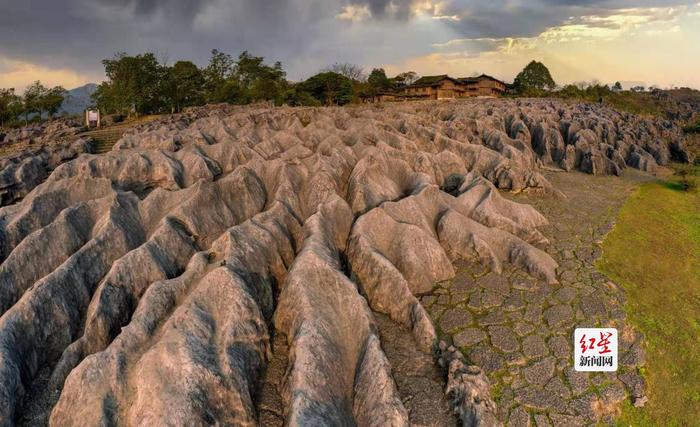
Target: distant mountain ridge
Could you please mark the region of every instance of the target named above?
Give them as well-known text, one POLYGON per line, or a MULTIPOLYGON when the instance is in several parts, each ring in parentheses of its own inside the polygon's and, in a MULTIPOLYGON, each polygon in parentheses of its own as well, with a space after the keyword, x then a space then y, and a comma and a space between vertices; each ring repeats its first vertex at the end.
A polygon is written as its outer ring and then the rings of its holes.
POLYGON ((87 108, 93 104, 91 96, 99 86, 94 83, 88 83, 88 84, 69 90, 59 112, 60 113, 65 113, 70 115, 81 114, 87 108))

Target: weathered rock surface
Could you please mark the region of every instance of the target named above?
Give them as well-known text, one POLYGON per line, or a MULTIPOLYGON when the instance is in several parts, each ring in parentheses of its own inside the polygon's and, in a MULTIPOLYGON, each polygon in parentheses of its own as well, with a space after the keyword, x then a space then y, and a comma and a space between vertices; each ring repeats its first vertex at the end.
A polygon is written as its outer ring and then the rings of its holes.
POLYGON ((74 159, 81 154, 93 152, 93 145, 90 140, 78 139, 72 142, 59 144, 43 145, 27 149, 17 154, 5 157, 0 159, 0 207, 10 204, 20 199, 45 180, 51 171, 64 162, 74 159))
MULTIPOLYGON (((85 154, 58 166, 20 202, 0 210, 0 424, 103 425, 257 425, 260 388, 271 353, 271 332, 285 337, 288 348, 287 366, 277 393, 288 425, 408 425, 411 419, 394 379, 389 359, 383 350, 373 311, 383 313, 412 332, 417 348, 430 355, 437 339, 433 321, 418 298, 433 291, 435 283, 455 277, 454 261, 487 265, 495 278, 508 267, 552 285, 558 282, 557 263, 546 251, 549 241, 538 229, 549 222, 533 208, 504 199, 498 190, 557 192, 539 172, 539 164, 598 173, 618 173, 634 154, 645 158, 645 170, 667 161, 674 153, 661 138, 674 140, 674 130, 650 122, 632 121, 601 108, 538 102, 417 103, 380 107, 310 109, 238 108, 203 109, 148 124, 125 136, 112 151, 103 155, 85 154)), ((488 396, 488 380, 452 349, 446 360, 447 390, 463 423, 489 425, 496 422, 496 407, 488 396)), ((480 319, 492 340, 512 351, 520 347, 518 339, 497 317, 480 319)), ((484 308, 505 303, 495 286, 470 303, 484 308)), ((563 312, 551 314, 551 322, 567 322, 563 312)))
POLYGON ((0 133, 0 146, 15 144, 28 145, 38 145, 55 143, 69 138, 77 134, 83 129, 83 125, 79 121, 69 118, 61 118, 39 123, 33 123, 26 126, 15 129, 2 130, 0 133))

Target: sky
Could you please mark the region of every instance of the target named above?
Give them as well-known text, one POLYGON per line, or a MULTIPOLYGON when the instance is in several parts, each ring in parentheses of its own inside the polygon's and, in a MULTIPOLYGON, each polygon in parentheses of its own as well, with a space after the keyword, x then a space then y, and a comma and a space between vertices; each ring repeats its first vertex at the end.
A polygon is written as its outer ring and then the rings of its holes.
POLYGON ((531 60, 543 61, 559 84, 598 81, 605 83, 620 81, 627 87, 639 84, 658 87, 686 86, 700 88, 700 2, 669 0, 254 0, 0 0, 0 87, 13 87, 20 93, 32 80, 71 88, 105 79, 101 61, 121 51, 131 54, 154 52, 160 60, 170 63, 186 58, 204 67, 213 48, 237 55, 244 49, 271 62, 281 60, 290 80, 302 80, 335 62, 351 62, 366 68, 383 67, 389 75, 412 70, 420 75, 447 74, 457 77, 486 73, 509 82, 531 60))

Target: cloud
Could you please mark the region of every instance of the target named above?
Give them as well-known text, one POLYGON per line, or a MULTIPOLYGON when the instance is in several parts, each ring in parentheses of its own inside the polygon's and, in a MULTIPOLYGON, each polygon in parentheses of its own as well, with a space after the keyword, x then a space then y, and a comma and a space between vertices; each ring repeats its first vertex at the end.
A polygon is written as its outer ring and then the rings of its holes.
POLYGON ((156 14, 163 14, 167 19, 177 21, 178 24, 186 23, 191 23, 197 15, 209 4, 214 3, 214 0, 171 0, 167 1, 151 0, 98 0, 98 3, 112 10, 128 10, 137 16, 146 16, 150 17, 156 14))
MULTIPOLYGON (((434 43, 432 46, 439 50, 462 49, 468 48, 479 52, 496 51, 504 53, 509 53, 515 50, 532 50, 537 43, 560 43, 583 40, 611 40, 652 24, 665 23, 675 23, 683 13, 688 10, 685 6, 662 8, 633 8, 610 11, 597 15, 584 15, 566 18, 561 24, 543 29, 540 33, 532 36, 512 37, 477 37, 452 39, 445 42, 434 43)), ((680 32, 680 27, 676 25, 671 28, 650 28, 645 31, 649 34, 658 34, 668 31, 680 32)))
POLYGON ((700 46, 693 41, 700 38, 700 19, 692 13, 695 6, 670 6, 662 8, 633 8, 599 11, 597 15, 583 14, 565 19, 558 25, 546 28, 537 35, 518 37, 460 37, 433 43, 434 52, 406 60, 389 69, 414 69, 420 73, 449 73, 455 75, 484 72, 509 81, 531 60, 536 59, 548 65, 558 83, 598 80, 609 83, 619 80, 645 82, 663 87, 678 86, 700 87, 700 77, 693 71, 700 67, 700 46))
POLYGON ((101 71, 100 61, 120 51, 131 53, 150 51, 170 59, 189 58, 201 64, 206 62, 213 47, 236 54, 246 49, 270 58, 286 60, 301 55, 308 45, 319 36, 318 28, 338 14, 341 5, 336 1, 309 0, 236 0, 173 0, 167 1, 145 0, 119 0, 113 1, 67 0, 59 2, 52 0, 28 0, 20 2, 4 2, 0 16, 0 56, 39 64, 49 68, 71 68, 80 73, 101 71))
POLYGON ((352 61, 368 67, 400 63, 409 59, 434 54, 477 55, 489 52, 504 54, 531 49, 533 41, 555 43, 584 39, 605 40, 636 31, 662 31, 667 22, 685 28, 677 22, 679 17, 698 12, 696 1, 670 0, 389 0, 120 0, 8 0, 3 2, 0 18, 0 56, 52 70, 70 70, 77 75, 101 75, 101 60, 122 50, 133 54, 148 51, 173 61, 182 58, 190 59, 201 65, 206 64, 212 47, 236 55, 245 49, 270 61, 281 60, 292 79, 304 78, 335 61, 352 61))
POLYGON ((491 0, 487 2, 478 2, 467 0, 455 0, 443 7, 444 15, 459 17, 450 23, 455 32, 464 38, 489 37, 501 38, 506 37, 532 37, 540 34, 547 29, 565 24, 584 24, 592 27, 596 26, 615 25, 615 21, 607 18, 643 13, 646 20, 665 20, 682 12, 696 1, 672 0, 586 0, 582 1, 566 0, 491 0))
POLYGON ((414 0, 350 0, 350 5, 357 7, 366 7, 373 18, 380 19, 389 18, 405 20, 412 16, 412 7, 415 2, 414 0))
POLYGON ((335 16, 337 19, 354 22, 359 22, 371 18, 371 13, 369 7, 366 5, 356 5, 352 4, 344 7, 341 13, 335 16))

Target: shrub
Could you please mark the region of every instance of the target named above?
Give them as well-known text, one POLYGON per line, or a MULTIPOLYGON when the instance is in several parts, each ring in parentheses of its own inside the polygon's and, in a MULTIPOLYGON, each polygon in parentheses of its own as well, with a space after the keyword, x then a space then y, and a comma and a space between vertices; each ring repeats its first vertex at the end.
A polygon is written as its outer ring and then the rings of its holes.
POLYGON ((683 131, 688 134, 700 134, 700 122, 697 122, 697 123, 683 127, 683 131))
POLYGON ((687 165, 683 164, 676 167, 676 174, 679 178, 679 181, 682 189, 687 192, 693 192, 697 190, 698 185, 697 181, 698 169, 691 165, 687 165))

